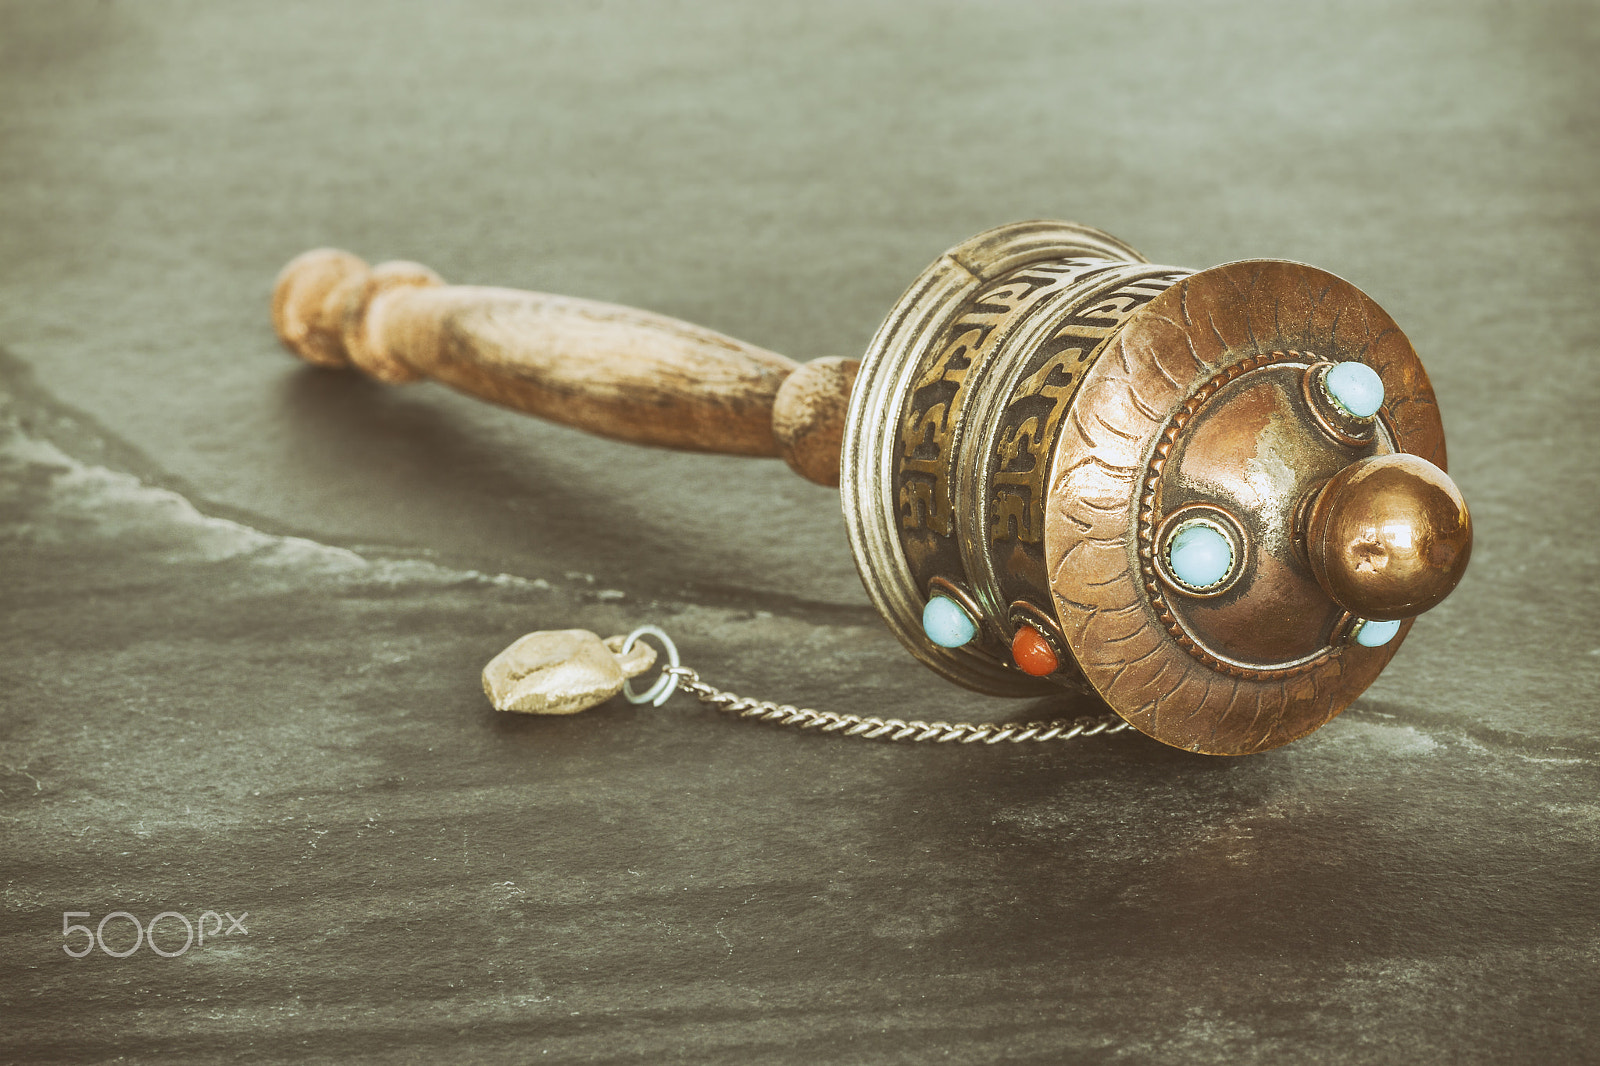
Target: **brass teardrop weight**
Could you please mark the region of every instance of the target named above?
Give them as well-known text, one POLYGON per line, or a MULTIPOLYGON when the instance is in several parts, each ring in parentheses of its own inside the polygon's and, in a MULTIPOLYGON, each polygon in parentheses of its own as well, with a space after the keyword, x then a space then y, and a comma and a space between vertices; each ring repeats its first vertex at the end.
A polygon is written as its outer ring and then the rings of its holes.
POLYGON ((1338 277, 1298 263, 1250 260, 1198 272, 1153 264, 1107 234, 1064 222, 1027 222, 994 229, 957 246, 928 268, 894 308, 868 350, 851 396, 841 464, 841 496, 857 565, 877 609, 910 652, 947 678, 979 691, 1028 697, 1060 687, 1093 692, 1138 729, 1172 746, 1219 755, 1264 751, 1307 734, 1335 716, 1369 685, 1398 649, 1415 616, 1440 602, 1460 579, 1472 546, 1469 512, 1446 473, 1443 429, 1427 375, 1406 337, 1378 304, 1338 277))

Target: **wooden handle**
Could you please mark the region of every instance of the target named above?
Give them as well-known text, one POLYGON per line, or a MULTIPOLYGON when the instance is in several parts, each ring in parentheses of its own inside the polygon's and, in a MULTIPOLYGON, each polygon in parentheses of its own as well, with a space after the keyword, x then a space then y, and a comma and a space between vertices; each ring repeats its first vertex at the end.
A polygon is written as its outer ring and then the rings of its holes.
POLYGON ((645 311, 601 302, 501 288, 447 285, 426 266, 398 261, 372 267, 348 252, 321 248, 296 257, 279 274, 273 296, 273 325, 284 344, 307 361, 329 367, 353 366, 380 380, 396 384, 428 377, 483 399, 614 439, 679 449, 751 456, 781 456, 801 475, 820 484, 837 485, 840 438, 857 360, 821 359, 804 365, 713 331, 645 311))

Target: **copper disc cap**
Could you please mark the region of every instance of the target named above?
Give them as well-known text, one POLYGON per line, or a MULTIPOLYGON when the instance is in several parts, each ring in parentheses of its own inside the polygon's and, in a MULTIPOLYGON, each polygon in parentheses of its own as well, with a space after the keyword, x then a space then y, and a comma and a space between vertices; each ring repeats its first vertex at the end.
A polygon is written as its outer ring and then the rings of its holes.
POLYGON ((1289 493, 1311 495, 1308 462, 1320 480, 1380 453, 1405 451, 1445 468, 1443 432, 1431 386, 1409 341, 1385 312, 1361 291, 1326 271, 1289 262, 1249 261, 1209 269, 1175 284, 1131 318, 1087 373, 1056 441, 1045 509, 1044 556, 1063 635, 1088 680, 1110 707, 1139 730, 1172 746, 1212 754, 1242 754, 1270 749, 1304 736, 1334 717, 1369 685, 1399 648, 1410 623, 1385 646, 1370 649, 1348 642, 1349 617, 1319 583, 1284 531, 1295 508, 1289 493), (1238 492, 1220 502, 1251 531, 1245 571, 1221 597, 1187 602, 1160 577, 1154 540, 1171 514, 1213 491, 1199 473, 1176 485, 1173 470, 1201 455, 1233 464, 1238 492), (1386 397, 1374 443, 1358 447, 1323 436, 1292 377, 1314 361, 1359 361, 1379 373, 1386 397), (1190 435, 1231 442, 1223 455, 1208 444, 1185 460, 1190 435), (1260 484, 1259 507, 1245 490, 1260 484))

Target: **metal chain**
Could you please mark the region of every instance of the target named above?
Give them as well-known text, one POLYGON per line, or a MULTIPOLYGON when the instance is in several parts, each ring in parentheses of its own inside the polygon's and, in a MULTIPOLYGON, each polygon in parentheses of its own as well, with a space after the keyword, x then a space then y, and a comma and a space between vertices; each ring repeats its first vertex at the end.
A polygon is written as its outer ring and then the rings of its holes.
POLYGON ((998 744, 1002 742, 1069 740, 1081 737, 1116 734, 1132 728, 1127 722, 1115 716, 1083 717, 1073 721, 1060 720, 1038 723, 957 723, 912 721, 813 710, 742 697, 704 683, 695 670, 674 663, 662 672, 676 684, 694 695, 701 702, 736 717, 867 739, 998 744))

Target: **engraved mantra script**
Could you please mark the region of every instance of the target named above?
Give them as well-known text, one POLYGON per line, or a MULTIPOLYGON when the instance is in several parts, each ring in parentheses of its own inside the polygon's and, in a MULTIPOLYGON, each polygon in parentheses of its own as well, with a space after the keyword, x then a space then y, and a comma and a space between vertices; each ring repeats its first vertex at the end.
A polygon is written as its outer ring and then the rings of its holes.
POLYGON ((950 485, 952 454, 971 371, 986 364, 1014 325, 1040 304, 1090 275, 1116 265, 1105 260, 1073 259, 1033 264, 1013 274, 980 295, 951 324, 942 343, 919 368, 901 424, 897 498, 902 530, 927 529, 945 538, 953 534, 954 519, 950 485))
POLYGON ((1110 291, 1094 295, 1087 305, 1075 309, 1057 325, 1052 335, 1029 356, 1025 376, 1001 414, 990 476, 989 534, 992 544, 1014 539, 1032 547, 1042 545, 1048 469, 1057 431, 1082 379, 1082 372, 1097 358, 1106 339, 1131 315, 1190 272, 1164 269, 1122 283, 1110 291))

